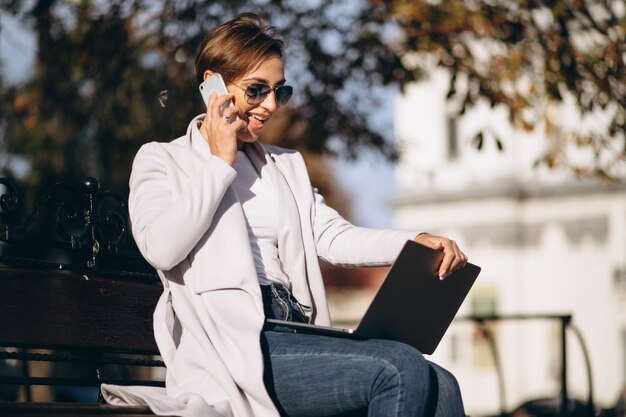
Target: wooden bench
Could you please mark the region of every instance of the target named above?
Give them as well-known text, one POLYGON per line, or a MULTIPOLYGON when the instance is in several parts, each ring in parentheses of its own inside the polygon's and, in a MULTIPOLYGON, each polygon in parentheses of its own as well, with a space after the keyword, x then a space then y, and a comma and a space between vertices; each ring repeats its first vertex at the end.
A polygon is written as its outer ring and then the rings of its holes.
POLYGON ((89 177, 82 184, 82 189, 76 193, 66 186, 54 186, 55 193, 47 193, 23 223, 9 219, 18 204, 15 188, 5 179, 0 179, 5 191, 0 197, 3 223, 0 229, 0 365, 0 416, 131 416, 152 414, 147 407, 122 407, 103 404, 98 394, 100 383, 126 385, 163 385, 164 367, 159 358, 152 327, 152 312, 163 289, 154 271, 141 259, 135 248, 129 251, 123 246, 134 247, 132 239, 128 240, 128 223, 125 201, 108 193, 99 193, 97 181, 89 177), (51 228, 41 227, 43 216, 53 220, 55 233, 50 234, 51 228), (78 394, 86 398, 87 403, 74 403, 78 394), (32 229, 44 230, 44 235, 31 234, 32 229), (59 190, 73 197, 55 195, 59 190))

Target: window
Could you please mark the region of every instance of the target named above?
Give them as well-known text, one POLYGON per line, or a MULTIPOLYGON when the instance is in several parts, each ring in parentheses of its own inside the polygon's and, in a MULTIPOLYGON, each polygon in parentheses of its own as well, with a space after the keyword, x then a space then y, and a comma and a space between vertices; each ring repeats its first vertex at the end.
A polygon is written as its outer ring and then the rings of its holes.
POLYGON ((459 156, 458 129, 457 123, 458 117, 454 115, 446 115, 447 135, 447 149, 448 159, 453 160, 458 158, 459 156))
POLYGON ((618 293, 626 294, 626 267, 616 267, 613 272, 613 283, 615 291, 618 293))

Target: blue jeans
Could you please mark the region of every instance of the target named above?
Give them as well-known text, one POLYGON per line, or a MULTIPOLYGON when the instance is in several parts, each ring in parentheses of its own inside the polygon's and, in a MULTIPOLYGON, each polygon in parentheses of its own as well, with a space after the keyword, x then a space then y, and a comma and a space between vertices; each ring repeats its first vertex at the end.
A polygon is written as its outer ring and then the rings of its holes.
MULTIPOLYGON (((385 340, 358 340, 267 330, 262 333, 261 344, 265 360, 265 383, 269 393, 282 415, 291 417, 302 416, 354 416, 359 415, 373 417, 427 416, 465 416, 458 384, 454 377, 444 369, 428 361, 415 349, 403 343, 385 340)), ((268 297, 266 288, 264 300, 281 305, 286 300, 278 300, 268 297)), ((273 309, 266 304, 266 311, 282 311, 282 309, 273 309)))

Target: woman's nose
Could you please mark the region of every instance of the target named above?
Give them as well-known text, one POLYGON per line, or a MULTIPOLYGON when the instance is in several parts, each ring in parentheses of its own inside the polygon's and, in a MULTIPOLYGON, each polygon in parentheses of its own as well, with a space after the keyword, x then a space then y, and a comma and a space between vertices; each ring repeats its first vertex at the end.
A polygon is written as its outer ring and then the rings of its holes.
POLYGON ((270 112, 274 112, 277 108, 278 106, 276 102, 276 99, 275 90, 274 90, 269 93, 261 104, 266 110, 270 112))

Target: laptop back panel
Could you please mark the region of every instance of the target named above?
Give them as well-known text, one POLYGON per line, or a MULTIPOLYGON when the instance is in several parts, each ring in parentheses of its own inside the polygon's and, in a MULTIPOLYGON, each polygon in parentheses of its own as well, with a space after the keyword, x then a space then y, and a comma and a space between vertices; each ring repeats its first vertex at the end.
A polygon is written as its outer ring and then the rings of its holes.
POLYGON ((409 344, 425 354, 432 354, 442 338, 480 272, 480 267, 469 263, 464 267, 443 280, 438 279, 437 270, 443 256, 442 252, 430 249, 412 241, 408 241, 395 261, 356 330, 332 328, 309 324, 270 319, 266 320, 269 329, 311 334, 358 339, 376 338, 393 340, 409 344))
POLYGON ((356 335, 367 338, 377 338, 397 340, 413 346, 425 354, 432 354, 448 328, 479 273, 481 268, 469 263, 463 268, 441 281, 438 276, 438 267, 443 256, 442 252, 431 249, 409 240, 391 268, 355 332, 356 335))

